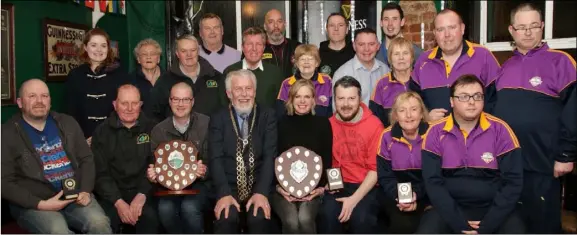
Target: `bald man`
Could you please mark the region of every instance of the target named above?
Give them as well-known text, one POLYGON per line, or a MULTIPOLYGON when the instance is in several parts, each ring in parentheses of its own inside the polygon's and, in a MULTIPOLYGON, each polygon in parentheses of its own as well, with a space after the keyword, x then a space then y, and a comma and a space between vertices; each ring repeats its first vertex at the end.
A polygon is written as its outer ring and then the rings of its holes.
POLYGON ((101 207, 91 194, 94 186, 95 176, 93 157, 79 124, 70 116, 50 111, 51 105, 51 98, 47 85, 40 79, 30 79, 22 84, 17 101, 20 112, 16 114, 2 126, 1 159, 1 190, 2 198, 7 200, 11 213, 21 227, 32 233, 72 233, 69 228, 85 233, 112 233, 109 221, 101 207), (63 200, 63 181, 71 182, 71 178, 75 180, 75 186, 79 196, 75 199, 63 200))
POLYGON ((283 16, 283 13, 276 9, 272 9, 266 13, 264 27, 267 34, 267 43, 263 54, 262 61, 276 65, 281 69, 285 78, 293 75, 296 69, 294 65, 294 53, 297 46, 301 44, 300 42, 286 38, 285 36, 286 30, 286 22, 283 16))
POLYGON ((154 204, 150 197, 152 185, 145 176, 148 163, 152 158, 152 152, 150 142, 150 133, 155 124, 141 112, 142 103, 138 88, 132 85, 122 85, 117 92, 117 98, 113 102, 114 112, 102 123, 96 128, 92 137, 92 150, 94 154, 96 169, 95 193, 103 208, 110 220, 114 232, 119 232, 120 224, 124 224, 134 226, 137 233, 157 233, 159 224, 154 204))

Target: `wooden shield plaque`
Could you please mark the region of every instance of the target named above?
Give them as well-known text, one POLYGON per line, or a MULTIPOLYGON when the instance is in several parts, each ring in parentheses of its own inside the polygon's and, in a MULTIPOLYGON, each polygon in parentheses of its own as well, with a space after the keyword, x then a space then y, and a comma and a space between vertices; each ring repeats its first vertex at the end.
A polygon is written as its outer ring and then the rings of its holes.
POLYGON ((281 154, 275 161, 275 172, 278 182, 285 191, 297 198, 302 198, 306 196, 316 188, 321 178, 323 171, 322 158, 312 151, 300 146, 295 146, 281 154))
POLYGON ((197 163, 198 157, 198 149, 190 142, 186 142, 178 140, 173 140, 160 144, 154 152, 155 158, 155 170, 157 174, 157 182, 168 189, 175 191, 181 190, 192 184, 197 178, 196 174, 198 167, 197 163))

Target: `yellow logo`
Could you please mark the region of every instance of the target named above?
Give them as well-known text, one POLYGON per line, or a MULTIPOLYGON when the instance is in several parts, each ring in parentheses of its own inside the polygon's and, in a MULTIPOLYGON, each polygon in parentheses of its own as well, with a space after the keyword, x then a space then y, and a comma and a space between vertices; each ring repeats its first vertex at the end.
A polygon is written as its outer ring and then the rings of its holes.
POLYGON ((350 18, 350 11, 351 7, 349 3, 348 5, 341 5, 341 9, 343 12, 343 14, 346 18, 348 21, 350 18))
POLYGON ((262 57, 262 59, 272 59, 272 53, 264 53, 262 57))
POLYGON ((137 144, 139 144, 148 143, 150 140, 150 138, 148 134, 144 133, 142 134, 140 134, 137 139, 137 144))
POLYGON ((218 85, 216 81, 214 80, 209 80, 206 82, 206 86, 209 88, 214 88, 218 87, 218 85))

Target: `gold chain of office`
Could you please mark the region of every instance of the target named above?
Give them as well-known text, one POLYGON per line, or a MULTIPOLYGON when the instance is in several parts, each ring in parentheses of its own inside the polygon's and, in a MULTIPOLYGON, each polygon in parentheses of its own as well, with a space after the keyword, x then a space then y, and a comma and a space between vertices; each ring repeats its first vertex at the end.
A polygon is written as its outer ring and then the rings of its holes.
POLYGON ((233 114, 232 110, 232 106, 229 107, 230 112, 230 116, 232 121, 235 133, 237 137, 236 151, 237 175, 237 186, 239 195, 239 199, 242 201, 246 200, 251 192, 254 181, 254 152, 252 143, 250 144, 249 149, 249 168, 248 181, 247 183, 246 169, 243 154, 245 148, 248 144, 248 140, 252 137, 252 133, 256 117, 256 103, 253 109, 253 115, 249 132, 245 139, 242 138, 237 129, 236 119, 233 114))

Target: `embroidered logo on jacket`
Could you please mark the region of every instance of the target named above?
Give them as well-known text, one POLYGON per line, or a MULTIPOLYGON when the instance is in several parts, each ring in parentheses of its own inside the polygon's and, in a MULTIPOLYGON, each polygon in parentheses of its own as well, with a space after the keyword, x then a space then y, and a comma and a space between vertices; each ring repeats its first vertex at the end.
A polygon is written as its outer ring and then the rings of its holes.
POLYGON ((529 80, 530 84, 534 87, 538 86, 542 84, 542 79, 538 76, 534 76, 536 77, 533 77, 529 80))
POLYGON ((148 143, 150 140, 150 138, 148 134, 144 133, 142 134, 140 134, 137 139, 137 144, 141 144, 148 143))
POLYGON ((484 162, 488 164, 494 160, 493 154, 489 152, 486 152, 482 154, 481 158, 484 162))
POLYGON ((272 53, 263 53, 262 58, 263 59, 272 59, 272 53))
POLYGON ((218 87, 218 85, 216 81, 214 80, 209 80, 206 82, 206 86, 209 88, 214 88, 218 87))
POLYGON ((326 74, 331 74, 332 69, 331 68, 329 65, 325 65, 321 67, 320 72, 326 74))

